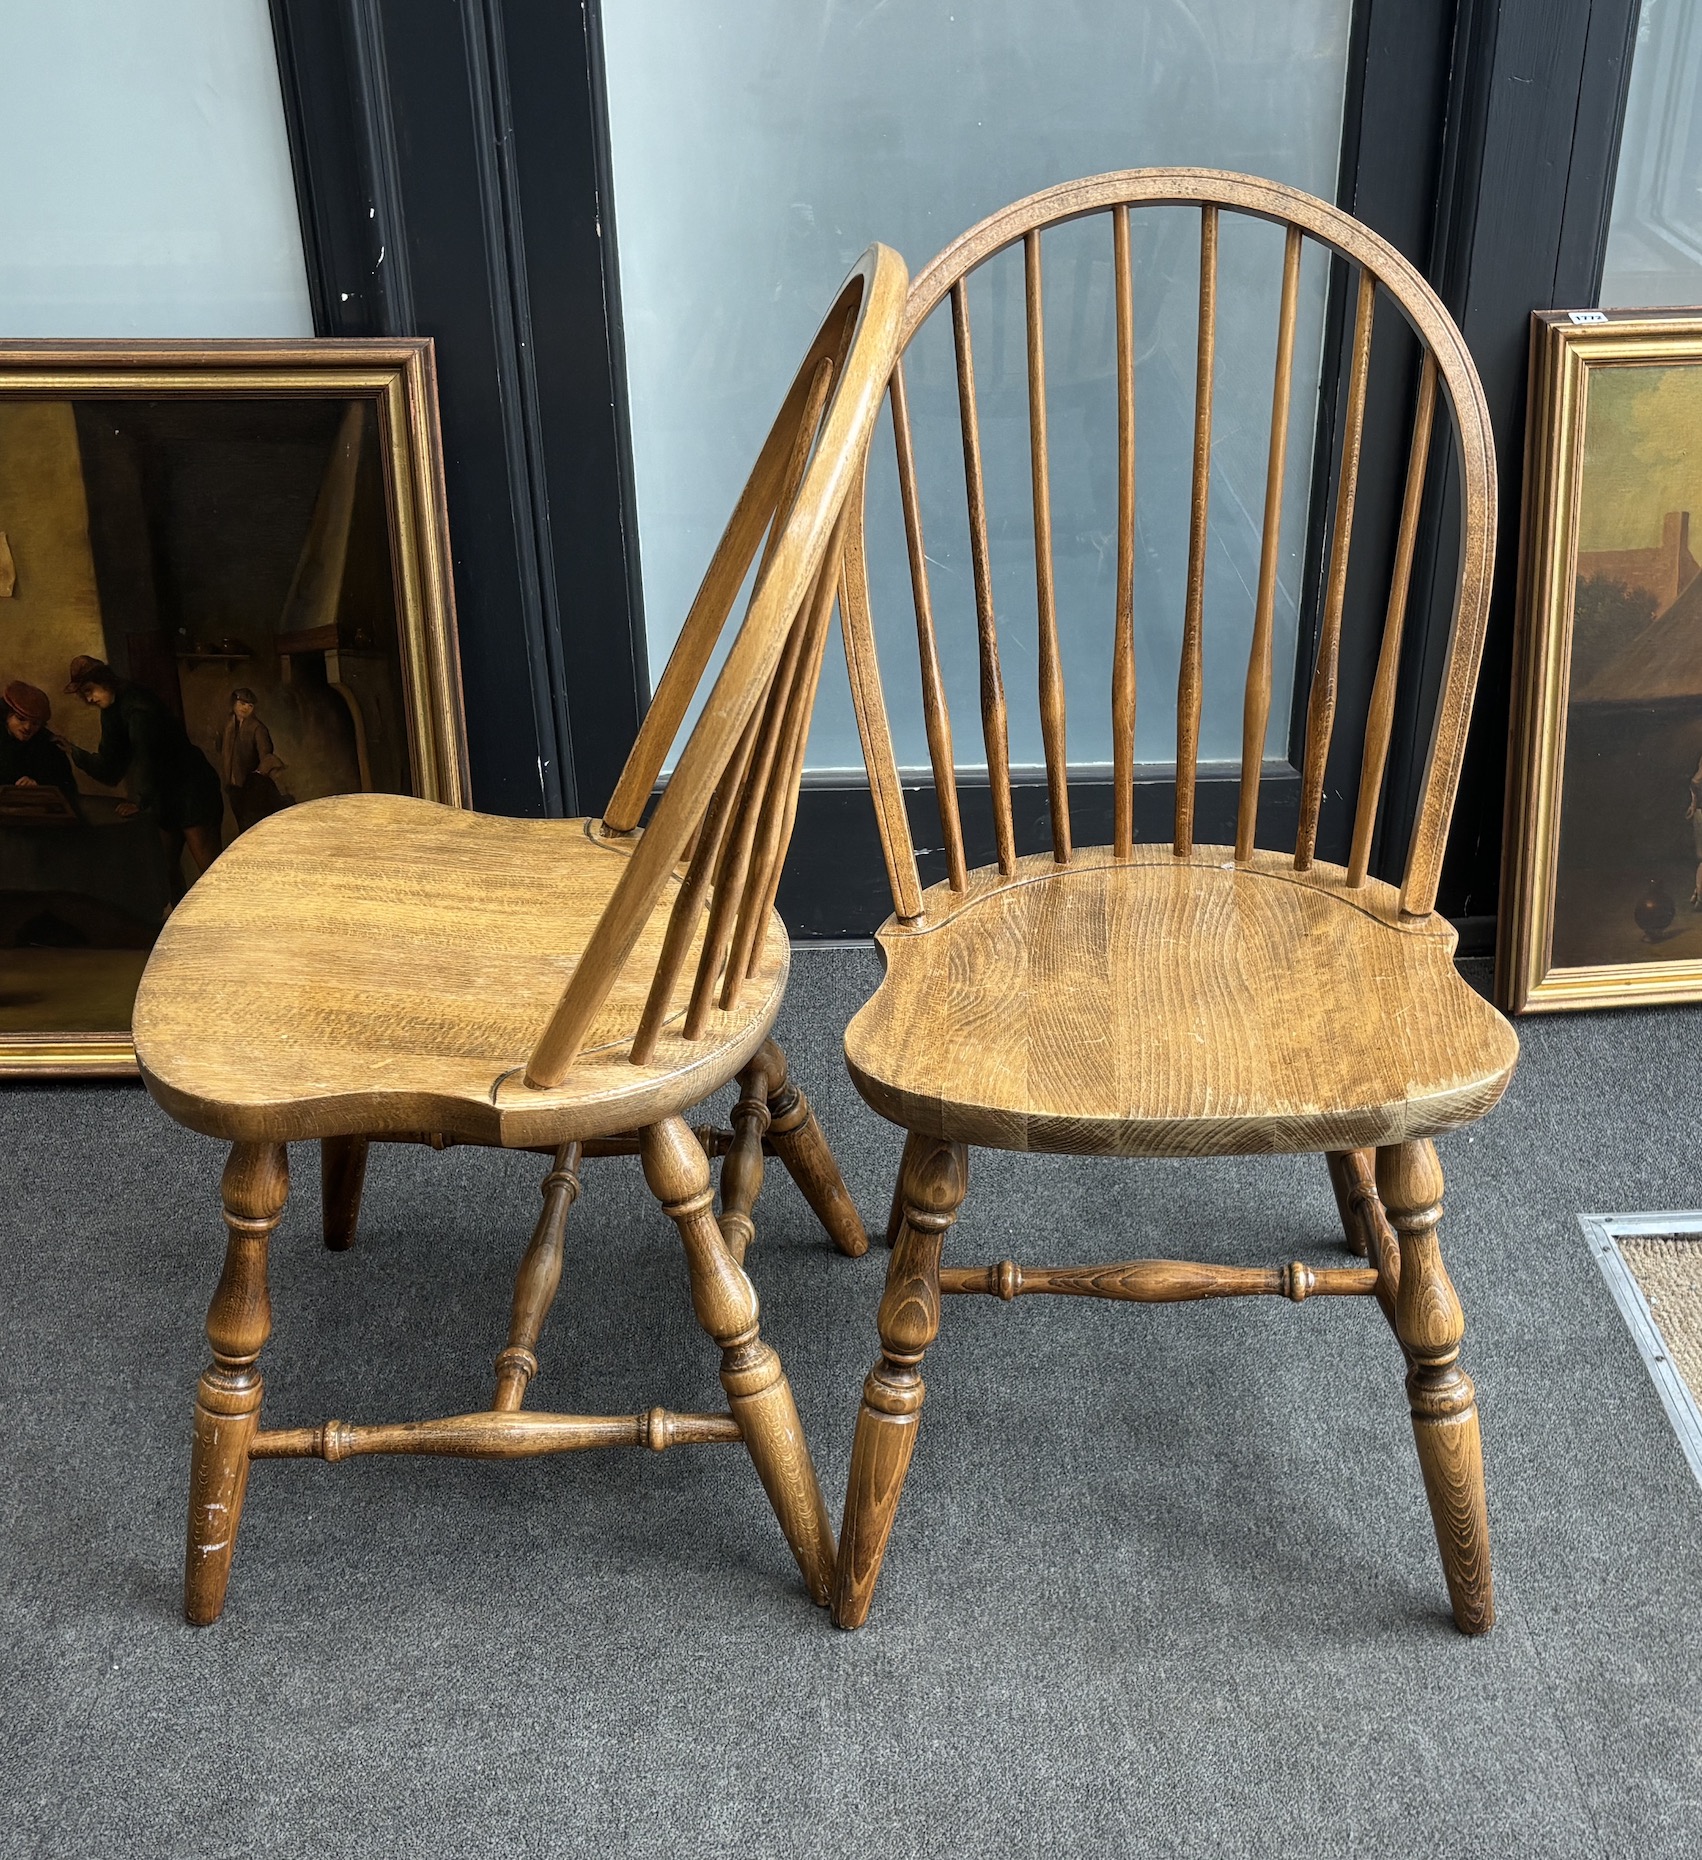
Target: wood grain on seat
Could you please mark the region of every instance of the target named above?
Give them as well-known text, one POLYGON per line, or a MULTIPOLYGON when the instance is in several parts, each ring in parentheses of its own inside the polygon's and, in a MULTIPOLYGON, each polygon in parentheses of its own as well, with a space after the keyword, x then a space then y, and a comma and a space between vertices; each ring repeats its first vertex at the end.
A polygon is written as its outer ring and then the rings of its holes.
POLYGON ((339 796, 286 810, 239 838, 190 892, 161 934, 138 996, 134 1026, 139 1062, 152 1093, 185 1124, 224 1139, 287 1141, 359 1131, 439 1130, 470 1140, 524 1147, 631 1130, 696 1103, 761 1045, 782 999, 790 959, 785 927, 771 912, 758 970, 731 1010, 714 1009, 704 1039, 678 1038, 704 921, 701 917, 655 1053, 641 1066, 628 1059, 680 881, 668 882, 564 1084, 545 1090, 523 1087, 519 1076, 637 842, 604 836, 595 820, 514 820, 473 814, 402 796, 339 796))
POLYGON ((890 921, 880 934, 889 974, 846 1033, 847 1058, 859 1089, 877 1112, 908 1129, 947 1140, 1007 1149, 1107 1155, 1174 1155, 1355 1149, 1433 1135, 1483 1114, 1502 1094, 1518 1055, 1511 1029, 1453 970, 1454 929, 1438 916, 1419 929, 1401 922, 1398 891, 1375 880, 1349 890, 1342 869, 1318 864, 1300 874, 1282 854, 1260 853, 1238 867, 1231 848, 1200 847, 1179 861, 1168 846, 1137 846, 1130 861, 1079 849, 1066 867, 1046 853, 1018 861, 1014 876, 973 872, 966 897, 934 887, 919 926, 890 921))

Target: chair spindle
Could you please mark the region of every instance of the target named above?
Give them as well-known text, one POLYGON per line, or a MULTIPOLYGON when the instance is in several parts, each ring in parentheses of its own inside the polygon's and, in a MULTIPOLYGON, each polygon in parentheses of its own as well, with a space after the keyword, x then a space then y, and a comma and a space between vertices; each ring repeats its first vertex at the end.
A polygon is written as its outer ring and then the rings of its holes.
POLYGON ((1112 679, 1112 712, 1115 857, 1127 860, 1132 854, 1134 827, 1133 791, 1137 689, 1133 604, 1135 501, 1135 403, 1133 293, 1129 209, 1125 203, 1113 208, 1118 417, 1118 547, 1112 679))
POLYGON ((991 583, 985 498, 967 294, 963 279, 952 285, 951 298, 979 648, 981 708, 999 871, 1007 877, 1015 872, 1014 822, 1009 770, 1007 710, 1001 675, 991 583))
POLYGON ((945 698, 928 580, 912 436, 902 360, 893 370, 890 385, 891 412, 910 573, 917 624, 924 718, 938 801, 950 887, 959 893, 966 889, 967 877, 950 720, 945 698))
POLYGON ((1058 637, 1052 543, 1045 377, 1045 346, 1040 233, 1032 230, 1024 238, 1028 394, 1037 599, 1039 705, 1047 778, 1054 859, 1068 864, 1071 854, 1065 696, 1058 637))
MULTIPOLYGON (((734 932, 737 902, 749 866, 757 830, 760 801, 773 762, 791 670, 801 647, 804 620, 798 615, 788 629, 780 661, 756 714, 760 721, 729 830, 722 835, 714 871, 709 919, 683 1031, 686 1039, 699 1039, 707 1022, 714 985, 734 932)), ((752 601, 763 581, 801 485, 834 375, 833 359, 823 355, 813 372, 799 424, 795 431, 768 536, 753 584, 752 601)))
POLYGON ((1244 707, 1243 745, 1235 858, 1241 864, 1251 858, 1255 842, 1260 781, 1272 691, 1274 617, 1298 297, 1302 236, 1297 226, 1287 228, 1274 379, 1260 565, 1244 707))
POLYGON ((1434 353, 1426 347, 1423 358, 1389 601, 1369 708, 1348 875, 1348 886, 1357 888, 1365 882, 1392 730, 1402 636, 1435 407, 1437 375, 1434 353))
POLYGON ((760 716, 753 715, 715 792, 692 846, 687 872, 671 909, 658 962, 629 1054, 630 1064, 643 1065, 650 1063, 706 899, 725 833, 755 742, 760 716))
POLYGON ((635 833, 760 542, 767 538, 757 585, 773 553, 800 486, 836 367, 831 357, 821 356, 808 383, 796 382, 730 518, 658 684, 632 752, 603 814, 608 831, 622 835, 635 833), (795 406, 798 425, 790 428, 786 416, 795 406))
POLYGON ((1202 679, 1203 603, 1209 505, 1218 233, 1218 208, 1208 203, 1201 208, 1199 304, 1190 538, 1183 635, 1178 681, 1176 795, 1173 849, 1176 858, 1187 857, 1193 849, 1195 795, 1203 684, 1202 679))
POLYGON ((1330 565, 1316 663, 1309 697, 1299 825, 1294 860, 1295 870, 1308 870, 1313 860, 1337 696, 1340 637, 1366 401, 1376 289, 1375 275, 1368 269, 1361 268, 1350 374, 1350 391, 1344 431, 1337 499, 1332 530, 1330 565))
POLYGON ((752 868, 762 804, 778 753, 787 696, 801 651, 807 620, 799 613, 788 630, 782 656, 756 713, 760 720, 747 769, 714 871, 709 917, 684 1026, 686 1039, 699 1038, 706 1026, 719 979, 735 933, 739 903, 752 868))
MULTIPOLYGON (((779 834, 777 851, 770 865, 767 883, 756 914, 758 925, 765 924, 776 906, 784 865, 794 828, 808 737, 807 726, 797 730, 793 745, 791 771, 784 794, 784 814, 779 834)), ((810 687, 813 692, 819 680, 832 611, 831 593, 814 636, 813 646, 805 649, 813 653, 810 687)), ((754 975, 759 964, 762 945, 760 936, 753 940, 745 969, 746 980, 754 975)))
POLYGON ((842 527, 832 541, 799 626, 800 651, 786 686, 776 689, 781 711, 775 754, 761 794, 754 852, 740 898, 736 929, 723 977, 719 1004, 724 1011, 735 1007, 741 986, 757 965, 771 899, 776 894, 794 807, 788 803, 795 795, 838 578, 843 536, 842 527))

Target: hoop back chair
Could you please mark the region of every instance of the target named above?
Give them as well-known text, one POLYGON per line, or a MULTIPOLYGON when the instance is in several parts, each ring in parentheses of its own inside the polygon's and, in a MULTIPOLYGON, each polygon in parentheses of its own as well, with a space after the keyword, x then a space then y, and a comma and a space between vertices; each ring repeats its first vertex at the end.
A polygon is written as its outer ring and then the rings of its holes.
POLYGON ((1517 1061, 1513 1032, 1453 969, 1454 930, 1433 908, 1482 646, 1493 551, 1494 460, 1484 399, 1464 342, 1430 287, 1396 251, 1341 211, 1282 185, 1223 172, 1174 169, 1117 173, 1056 187, 998 212, 953 243, 913 281, 889 393, 919 650, 923 711, 948 877, 923 890, 875 657, 863 499, 854 504, 841 602, 846 652, 896 911, 879 934, 888 972, 845 1036, 849 1070, 866 1101, 907 1133, 888 1237, 894 1244, 879 1320, 881 1353, 863 1391, 842 1533, 833 1618, 847 1628, 865 1621, 920 1422, 923 1356, 939 1330, 941 1294, 1090 1296, 1148 1303, 1236 1295, 1375 1297, 1403 1349, 1418 1453, 1458 1626, 1478 1633, 1494 1615, 1475 1392, 1458 1359, 1464 1319, 1437 1247, 1442 1180, 1431 1138, 1491 1109, 1517 1061), (1015 1263, 941 1267, 942 1246, 967 1191, 969 1146, 1130 1157, 1324 1152, 1349 1242, 1365 1266, 1258 1269, 1156 1259, 1062 1268, 1015 1263), (1102 214, 1115 296, 1117 561, 1112 656, 1113 839, 1105 848, 1074 844, 1049 479, 1041 243, 1047 228, 1102 214), (1149 206, 1196 208, 1201 251, 1188 558, 1176 704, 1176 787, 1172 831, 1162 844, 1135 837, 1135 330, 1131 214, 1149 206), (1285 228, 1260 565, 1253 608, 1234 846, 1195 842, 1220 220, 1233 212, 1285 228), (1272 699, 1274 619, 1303 242, 1321 244, 1357 276, 1350 368, 1292 845, 1257 846, 1261 765, 1272 699), (1018 856, 966 279, 979 265, 1017 243, 1023 247, 1039 715, 1049 802, 1051 849, 1018 856), (1318 858, 1376 309, 1392 306, 1422 346, 1404 490, 1345 868, 1318 858), (980 713, 997 860, 969 869, 901 356, 926 320, 950 301, 978 646, 980 713), (1426 472, 1439 406, 1452 426, 1463 509, 1451 638, 1404 878, 1399 888, 1369 875, 1426 472))
POLYGON ((843 515, 893 358, 907 275, 897 254, 875 245, 852 272, 804 360, 716 550, 615 792, 601 820, 509 821, 388 795, 341 797, 293 807, 244 834, 195 886, 164 928, 142 980, 133 1024, 140 1067, 151 1093, 179 1122, 232 1144, 222 1183, 228 1251, 207 1324, 214 1359, 200 1380, 195 1413, 185 1584, 187 1618, 205 1624, 220 1613, 252 1460, 416 1452, 503 1458, 599 1446, 744 1441, 814 1599, 826 1603, 834 1555, 832 1531, 780 1358, 759 1333, 757 1297, 742 1267, 766 1147, 779 1153, 844 1252, 867 1245, 831 1155, 769 1032, 787 981, 790 945, 774 906, 843 548, 843 515), (321 1141, 328 1243, 353 1240, 368 1141, 376 1137, 542 1149, 553 1155, 541 1217, 518 1272, 510 1329, 488 1410, 403 1423, 262 1429, 259 1356, 270 1329, 266 1252, 288 1196, 288 1143, 321 1141), (584 1154, 634 1153, 683 1242, 696 1317, 719 1347, 727 1413, 549 1414, 522 1409, 542 1325, 562 1274, 564 1231, 584 1154), (682 1113, 736 1077, 741 1087, 731 1133, 711 1133, 708 1148, 726 1151, 718 1222, 706 1147, 682 1113), (743 619, 646 825, 643 816, 753 562, 758 563, 743 619))

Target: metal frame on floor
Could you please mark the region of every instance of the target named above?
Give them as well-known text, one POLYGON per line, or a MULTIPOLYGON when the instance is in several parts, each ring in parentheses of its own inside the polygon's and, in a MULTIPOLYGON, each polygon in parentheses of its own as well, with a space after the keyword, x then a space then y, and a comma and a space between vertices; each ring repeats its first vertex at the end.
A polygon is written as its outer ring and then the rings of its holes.
POLYGON ((1592 1255, 1639 1350, 1696 1479, 1702 1485, 1702 1409, 1669 1356, 1668 1347, 1646 1299, 1617 1244, 1621 1236, 1660 1235, 1690 1237, 1702 1248, 1702 1210, 1623 1214, 1580 1213, 1578 1219, 1592 1255))

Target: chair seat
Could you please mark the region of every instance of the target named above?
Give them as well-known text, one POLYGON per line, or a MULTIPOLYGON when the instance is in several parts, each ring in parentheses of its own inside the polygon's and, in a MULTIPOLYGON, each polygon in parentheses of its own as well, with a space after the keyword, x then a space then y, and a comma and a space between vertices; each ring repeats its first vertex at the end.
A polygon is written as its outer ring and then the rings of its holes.
POLYGON ((1167 847, 1139 846, 1125 863, 1105 849, 1077 853, 1066 867, 1044 854, 1019 861, 1013 877, 979 870, 961 897, 938 885, 925 894, 925 916, 913 926, 893 920, 879 932, 888 974, 846 1032, 846 1057, 860 1092, 885 1118, 924 1135, 1001 1149, 1115 1155, 1183 1155, 1355 1149, 1431 1136, 1481 1116, 1501 1097, 1518 1057, 1513 1029, 1459 977, 1451 959, 1457 936, 1445 919, 1402 920, 1397 889, 1371 880, 1350 892, 1341 868, 1319 865, 1299 874, 1285 855, 1261 853, 1237 869, 1231 848, 1201 848, 1179 861, 1167 847))
POLYGON ((231 1141, 286 1141, 354 1132, 438 1131, 511 1148, 630 1131, 695 1105, 760 1047, 780 1005, 790 958, 781 920, 771 913, 754 978, 733 1012, 712 1011, 701 1038, 687 1042, 680 1031, 703 928, 701 924, 651 1063, 635 1067, 628 1057, 679 878, 671 879, 566 1082, 547 1091, 526 1087, 522 1070, 636 842, 604 836, 594 820, 516 820, 483 816, 403 796, 341 796, 287 808, 244 833, 197 882, 167 922, 145 970, 132 1022, 139 1064, 156 1098, 185 1125, 231 1141))

